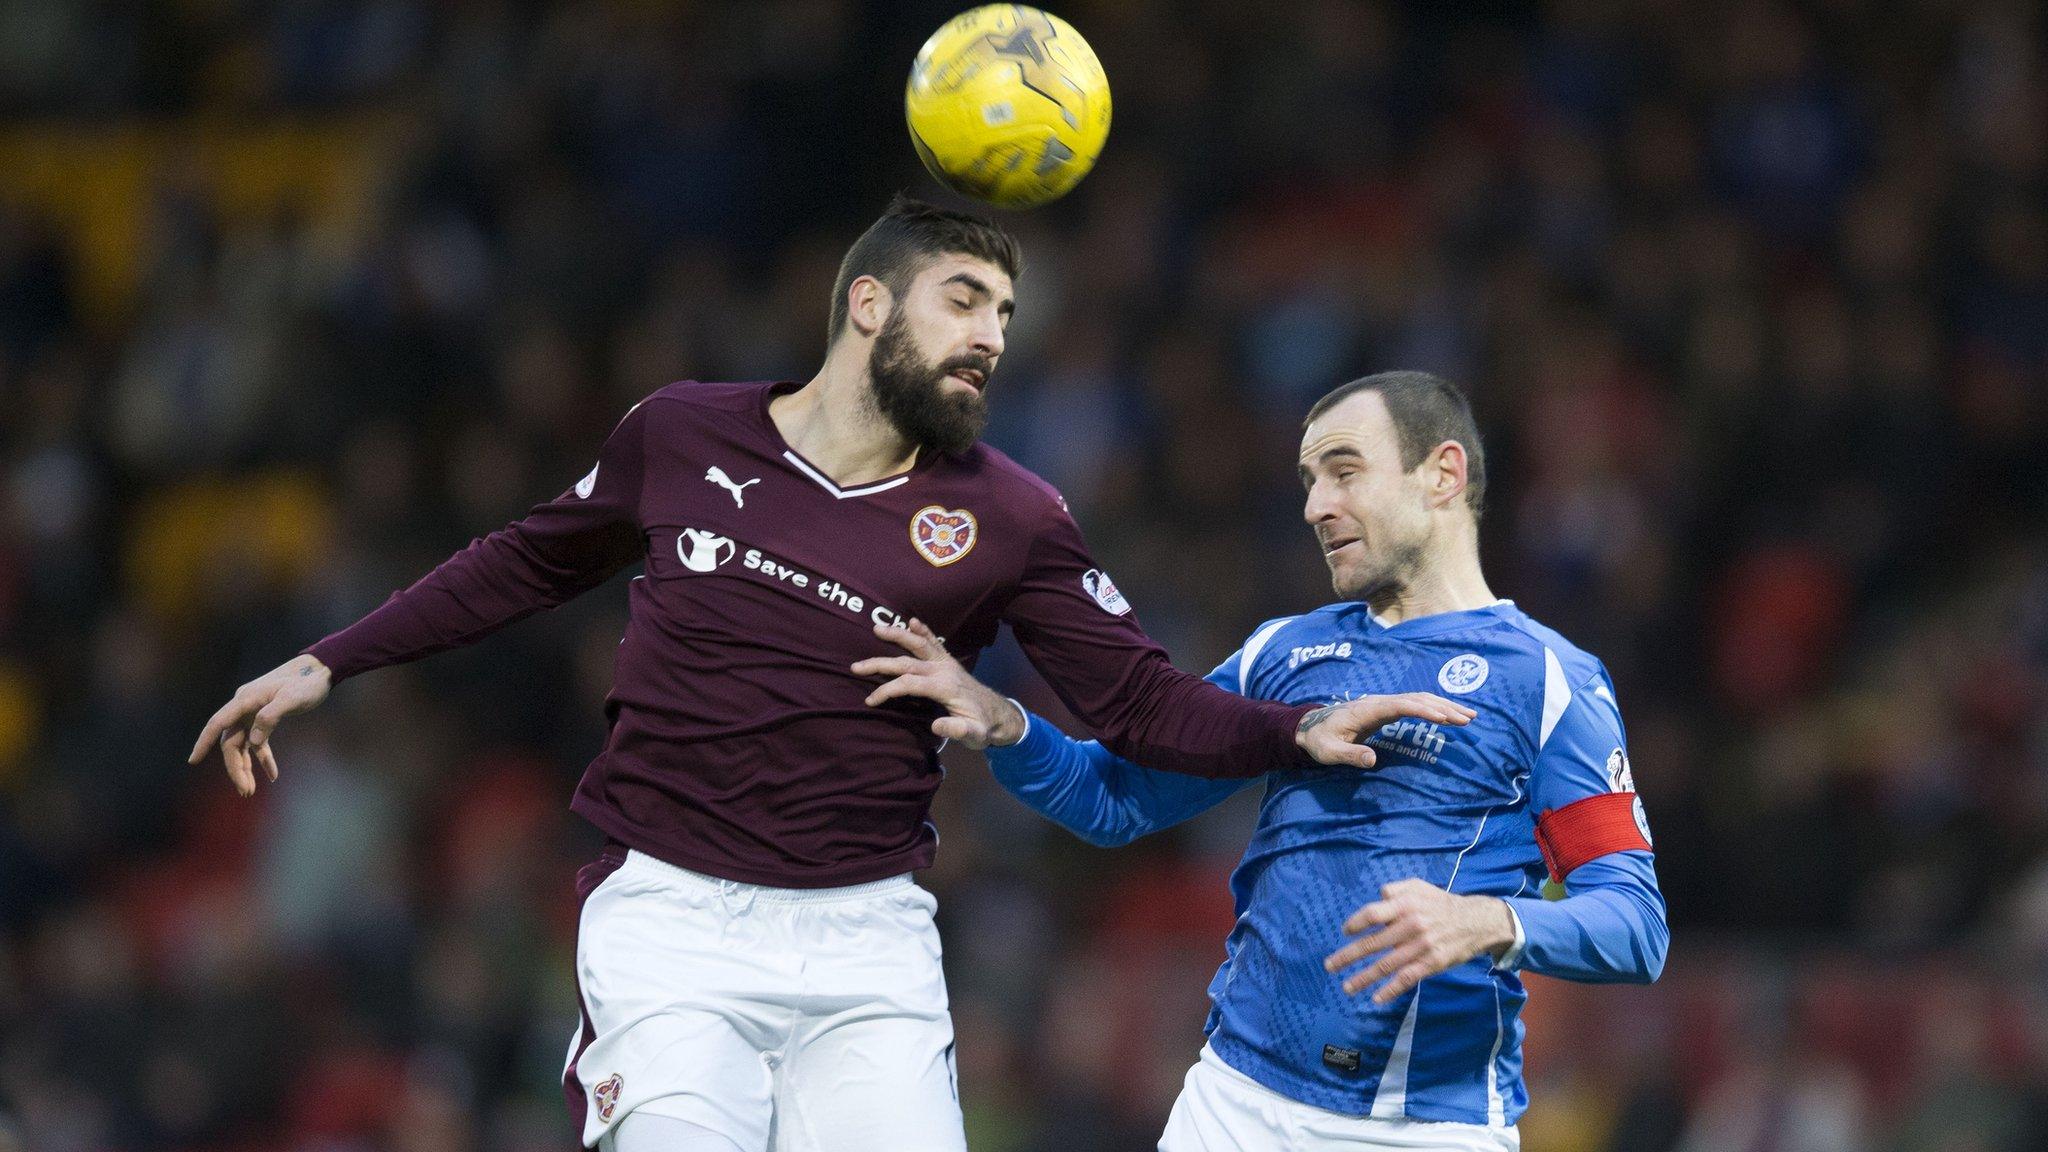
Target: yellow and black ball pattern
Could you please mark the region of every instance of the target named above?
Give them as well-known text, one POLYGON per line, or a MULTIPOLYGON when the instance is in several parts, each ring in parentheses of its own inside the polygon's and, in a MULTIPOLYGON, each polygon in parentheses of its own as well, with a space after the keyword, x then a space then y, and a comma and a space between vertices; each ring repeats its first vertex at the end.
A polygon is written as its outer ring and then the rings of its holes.
POLYGON ((929 38, 916 57, 906 92, 906 115, 917 154, 935 178, 960 193, 1006 208, 1026 208, 1050 202, 1072 189, 1093 166, 1107 138, 1112 110, 1107 77, 1092 49, 1070 24, 1041 10, 1023 5, 997 4, 975 8, 953 18, 929 38))

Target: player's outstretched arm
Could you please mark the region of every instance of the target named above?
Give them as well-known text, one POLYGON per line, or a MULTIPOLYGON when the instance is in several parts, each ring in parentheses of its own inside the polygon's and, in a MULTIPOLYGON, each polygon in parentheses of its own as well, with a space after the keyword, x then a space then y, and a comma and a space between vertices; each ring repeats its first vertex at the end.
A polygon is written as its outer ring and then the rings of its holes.
MULTIPOLYGON (((1152 771, 1119 757, 1098 742, 1076 740, 1042 718, 1025 714, 1020 706, 977 681, 919 620, 908 627, 877 627, 876 635, 905 649, 908 658, 879 658, 854 665, 857 675, 895 675, 895 679, 869 699, 873 702, 902 695, 924 696, 947 707, 948 715, 934 722, 933 733, 985 750, 994 777, 1014 797, 1090 843, 1104 847, 1120 846, 1193 817, 1239 791, 1250 780, 1235 778, 1212 779, 1152 771), (1013 735, 1012 726, 1021 720, 1022 728, 1013 735)), ((1235 659, 1211 673, 1210 682, 1235 692, 1235 659)))
POLYGON ((279 770, 270 734, 284 717, 315 708, 326 698, 331 685, 331 671, 314 656, 302 654, 260 677, 243 685, 231 700, 210 718, 194 745, 187 762, 198 766, 217 744, 230 778, 241 796, 251 796, 256 788, 256 771, 259 767, 270 782, 278 780, 279 770))
POLYGON ((1117 756, 1097 741, 1075 739, 1042 717, 1032 715, 1024 739, 1010 746, 990 746, 986 755, 996 782, 1020 801, 1097 847, 1119 847, 1183 822, 1218 805, 1253 782, 1251 778, 1206 778, 1150 770, 1117 756))
POLYGON ((594 469, 566 493, 532 509, 525 518, 476 541, 357 622, 307 649, 330 669, 336 683, 363 672, 406 662, 479 641, 505 626, 592 589, 644 555, 638 515, 648 404, 631 409, 606 440, 594 469))
POLYGON ((279 773, 269 734, 283 717, 318 706, 335 682, 361 672, 407 661, 482 639, 499 628, 598 585, 639 556, 638 506, 645 413, 638 405, 622 419, 602 448, 597 466, 566 494, 533 510, 525 519, 479 540, 351 626, 324 639, 275 670, 245 685, 206 723, 188 760, 196 766, 217 743, 236 789, 245 796, 255 793, 257 769, 274 782, 279 773))
MULTIPOLYGON (((876 635, 905 649, 908 656, 869 658, 851 666, 856 675, 893 677, 866 698, 871 706, 902 697, 921 697, 942 705, 948 712, 932 724, 934 734, 987 751, 998 782, 1019 799, 1094 844, 1116 846, 1188 819, 1222 801, 1256 776, 1197 777, 1153 770, 1121 757, 1098 742, 1076 740, 976 680, 919 620, 907 627, 877 626, 876 635)), ((1454 725, 1467 723, 1473 711, 1426 692, 1371 697, 1310 712, 1303 725, 1329 723, 1317 736, 1340 741, 1344 732, 1367 733, 1389 722, 1410 716, 1454 725)), ((1232 656, 1209 675, 1207 683, 1233 695, 1241 695, 1239 658, 1232 656)), ((1372 749, 1357 744, 1341 762, 1372 766, 1372 749), (1354 752, 1363 753, 1363 761, 1349 759, 1354 752)))
MULTIPOLYGON (((907 649, 909 656, 868 658, 851 666, 856 675, 893 677, 865 699, 870 707, 901 697, 924 697, 946 708, 948 715, 933 723, 933 733, 977 749, 1016 743, 1024 734, 1026 719, 1020 706, 983 685, 948 655, 922 623, 912 620, 913 630, 877 625, 876 634, 907 649)), ((1362 742, 1367 735, 1398 719, 1414 718, 1461 727, 1477 715, 1474 710, 1431 693, 1413 692, 1390 695, 1373 695, 1312 709, 1299 720, 1296 744, 1320 763, 1370 768, 1376 764, 1376 753, 1362 742)))
POLYGON ((1305 764, 1294 737, 1305 707, 1249 699, 1225 692, 1173 666, 1163 650, 1144 633, 1129 602, 1091 556, 1063 501, 1048 490, 1043 522, 1032 540, 1025 567, 1001 613, 1022 651, 1067 709, 1117 754, 1158 769, 1207 778, 1257 778, 1305 764))

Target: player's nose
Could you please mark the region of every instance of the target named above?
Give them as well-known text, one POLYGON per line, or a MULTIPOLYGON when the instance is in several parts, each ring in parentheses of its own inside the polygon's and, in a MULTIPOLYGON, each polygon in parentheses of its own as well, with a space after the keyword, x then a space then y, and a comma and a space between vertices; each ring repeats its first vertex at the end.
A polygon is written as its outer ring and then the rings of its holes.
POLYGON ((1310 486, 1305 498, 1303 518, 1310 526, 1316 526, 1333 519, 1337 512, 1335 502, 1326 494, 1324 485, 1319 480, 1310 486))
POLYGON ((972 337, 972 347, 975 352, 992 360, 1001 355, 1005 347, 1005 334, 1000 321, 991 315, 978 322, 972 337))

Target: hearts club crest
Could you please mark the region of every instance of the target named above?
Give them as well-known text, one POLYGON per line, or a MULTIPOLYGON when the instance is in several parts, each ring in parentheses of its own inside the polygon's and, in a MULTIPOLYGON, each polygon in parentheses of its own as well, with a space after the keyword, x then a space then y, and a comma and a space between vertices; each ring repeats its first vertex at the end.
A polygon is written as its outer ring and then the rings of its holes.
POLYGON ((978 523, 972 513, 965 510, 948 510, 934 504, 918 510, 910 521, 909 532, 912 544, 919 554, 935 567, 944 567, 965 557, 978 539, 978 523))

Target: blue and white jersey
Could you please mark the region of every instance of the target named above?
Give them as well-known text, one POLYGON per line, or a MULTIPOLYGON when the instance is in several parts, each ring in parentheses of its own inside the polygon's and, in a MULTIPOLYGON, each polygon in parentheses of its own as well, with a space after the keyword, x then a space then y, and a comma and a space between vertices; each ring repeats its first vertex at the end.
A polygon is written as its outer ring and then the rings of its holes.
MULTIPOLYGON (((1402 719, 1372 735, 1376 769, 1306 767, 1269 775, 1256 831, 1231 879, 1238 917, 1210 992, 1209 1043, 1228 1064, 1295 1100, 1344 1114, 1499 1125, 1513 1124, 1528 1103, 1521 1072, 1521 968, 1584 981, 1645 981, 1661 970, 1666 940, 1663 912, 1612 684, 1598 661, 1505 602, 1382 625, 1362 603, 1341 604, 1264 624, 1209 679, 1247 696, 1303 705, 1414 691, 1431 691, 1472 707, 1479 715, 1463 728, 1402 719), (1519 919, 1525 943, 1498 963, 1483 956, 1428 979, 1389 1005, 1345 994, 1322 960, 1346 941, 1341 924, 1386 884, 1413 876, 1456 893, 1505 897, 1519 919), (1566 899, 1545 902, 1546 857, 1565 880, 1566 899)), ((999 781, 1020 798, 1095 843, 1123 843, 1211 808, 1248 781, 1201 779, 1145 770, 1034 718, 1023 742, 988 752, 999 781)))

